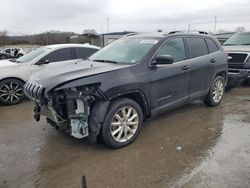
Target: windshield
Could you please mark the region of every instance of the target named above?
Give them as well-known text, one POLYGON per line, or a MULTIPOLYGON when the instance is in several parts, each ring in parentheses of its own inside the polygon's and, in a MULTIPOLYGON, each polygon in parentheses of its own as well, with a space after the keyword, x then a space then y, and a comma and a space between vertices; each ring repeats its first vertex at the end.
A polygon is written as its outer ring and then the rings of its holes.
POLYGON ((145 54, 158 42, 158 40, 152 39, 127 38, 123 38, 113 42, 94 54, 89 58, 90 60, 95 61, 107 62, 123 64, 121 63, 132 64, 133 64, 137 62, 142 59, 145 54))
POLYGON ((228 39, 223 45, 250 45, 250 33, 239 33, 235 34, 228 39))
POLYGON ((50 48, 42 47, 41 47, 37 49, 33 51, 32 51, 29 53, 21 57, 16 60, 17 62, 24 63, 29 62, 36 58, 38 56, 48 51, 50 48))

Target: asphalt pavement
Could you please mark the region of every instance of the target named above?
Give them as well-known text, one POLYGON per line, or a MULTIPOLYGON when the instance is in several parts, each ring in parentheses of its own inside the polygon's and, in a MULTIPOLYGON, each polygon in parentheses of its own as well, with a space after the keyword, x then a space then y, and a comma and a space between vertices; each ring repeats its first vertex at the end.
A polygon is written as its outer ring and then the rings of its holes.
POLYGON ((83 178, 86 182, 88 188, 117 188, 122 187, 127 188, 134 187, 138 188, 167 187, 197 187, 226 188, 250 187, 250 87, 240 87, 226 93, 220 106, 214 107, 207 107, 200 101, 163 114, 153 119, 146 121, 141 133, 134 143, 124 148, 115 150, 108 148, 103 143, 89 144, 84 140, 79 140, 57 130, 46 123, 44 119, 38 123, 32 119, 32 101, 27 101, 19 105, 7 107, 0 105, 0 188, 27 188, 31 187, 60 188, 82 187, 83 178))

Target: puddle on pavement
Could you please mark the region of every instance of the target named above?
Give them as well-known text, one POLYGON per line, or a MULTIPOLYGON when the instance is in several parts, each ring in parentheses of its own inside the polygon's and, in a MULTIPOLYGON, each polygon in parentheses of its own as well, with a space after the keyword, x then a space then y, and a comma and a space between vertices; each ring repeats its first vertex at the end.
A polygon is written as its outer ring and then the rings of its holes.
POLYGON ((191 187, 198 188, 202 187, 211 188, 220 188, 225 187, 229 188, 244 187, 250 187, 250 145, 250 123, 249 119, 250 113, 246 115, 229 115, 225 116, 221 133, 221 136, 217 140, 215 146, 207 151, 207 156, 200 165, 192 170, 189 174, 182 177, 176 182, 169 185, 169 187, 173 188, 178 187, 184 187, 182 188, 191 187))

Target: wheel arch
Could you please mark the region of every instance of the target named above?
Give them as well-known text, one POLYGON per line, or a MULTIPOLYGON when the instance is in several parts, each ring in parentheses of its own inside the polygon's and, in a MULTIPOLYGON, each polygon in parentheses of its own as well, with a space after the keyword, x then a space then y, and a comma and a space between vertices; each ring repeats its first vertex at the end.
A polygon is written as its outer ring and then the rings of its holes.
POLYGON ((224 78, 225 82, 225 87, 227 84, 228 79, 227 72, 225 70, 223 71, 221 71, 216 74, 214 78, 214 79, 218 76, 222 76, 224 78))
POLYGON ((110 97, 109 98, 110 101, 116 100, 120 98, 128 98, 134 101, 141 107, 143 114, 144 119, 148 118, 150 115, 149 104, 146 97, 142 91, 140 90, 129 90, 131 91, 122 92, 124 93, 119 93, 110 97))
POLYGON ((5 77, 7 78, 0 79, 0 82, 10 79, 15 79, 20 81, 24 83, 22 84, 25 84, 25 81, 23 79, 15 77, 5 77))

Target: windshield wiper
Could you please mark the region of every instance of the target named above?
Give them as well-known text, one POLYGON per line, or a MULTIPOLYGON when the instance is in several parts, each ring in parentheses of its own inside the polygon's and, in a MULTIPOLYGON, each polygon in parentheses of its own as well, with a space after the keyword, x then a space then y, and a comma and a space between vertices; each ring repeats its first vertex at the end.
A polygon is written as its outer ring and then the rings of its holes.
POLYGON ((112 63, 117 64, 118 62, 110 60, 103 60, 99 59, 95 59, 91 61, 101 62, 108 63, 112 63))
POLYGON ((240 44, 243 45, 250 45, 250 43, 242 43, 244 44, 240 44))
POLYGON ((9 61, 17 63, 21 63, 22 62, 15 60, 17 59, 10 59, 9 61))
POLYGON ((223 44, 223 46, 236 45, 238 44, 223 44))

